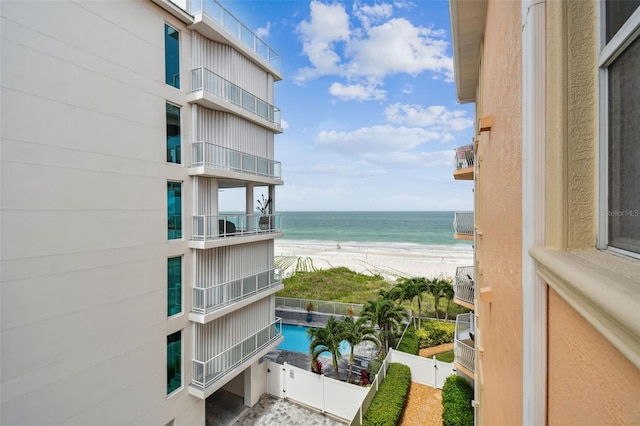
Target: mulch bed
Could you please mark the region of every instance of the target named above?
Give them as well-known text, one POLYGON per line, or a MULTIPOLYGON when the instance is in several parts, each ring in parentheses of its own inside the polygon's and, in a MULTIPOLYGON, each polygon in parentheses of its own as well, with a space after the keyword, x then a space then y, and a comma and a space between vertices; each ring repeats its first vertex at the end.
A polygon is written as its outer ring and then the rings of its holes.
POLYGON ((409 394, 406 403, 399 425, 402 426, 442 426, 442 405, 441 390, 424 385, 412 382, 410 386, 409 394))

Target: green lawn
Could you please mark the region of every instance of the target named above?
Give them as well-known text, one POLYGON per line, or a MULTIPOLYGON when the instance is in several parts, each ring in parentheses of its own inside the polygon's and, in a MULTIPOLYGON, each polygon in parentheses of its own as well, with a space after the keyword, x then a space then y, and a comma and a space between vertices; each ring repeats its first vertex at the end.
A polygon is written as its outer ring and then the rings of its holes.
POLYGON ((438 354, 435 355, 437 360, 443 362, 452 363, 454 360, 454 352, 452 351, 449 351, 438 354))

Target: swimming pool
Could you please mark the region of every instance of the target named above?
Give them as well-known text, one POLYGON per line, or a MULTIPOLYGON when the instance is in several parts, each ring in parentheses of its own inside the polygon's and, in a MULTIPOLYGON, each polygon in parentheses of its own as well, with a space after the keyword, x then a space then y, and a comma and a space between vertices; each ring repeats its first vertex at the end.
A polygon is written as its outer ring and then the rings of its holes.
MULTIPOLYGON (((292 325, 286 325, 282 325, 282 335, 284 336, 284 340, 278 347, 278 349, 299 352, 307 354, 309 351, 310 338, 307 334, 308 327, 292 325)), ((342 341, 340 347, 340 351, 342 355, 350 354, 350 346, 348 342, 342 341)), ((321 354, 325 356, 330 354, 328 353, 329 352, 321 354)))

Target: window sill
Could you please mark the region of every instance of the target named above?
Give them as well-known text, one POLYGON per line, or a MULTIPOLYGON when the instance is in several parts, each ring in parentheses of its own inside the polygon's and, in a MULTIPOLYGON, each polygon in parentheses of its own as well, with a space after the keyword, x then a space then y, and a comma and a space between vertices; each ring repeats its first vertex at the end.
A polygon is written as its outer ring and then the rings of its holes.
POLYGON ((637 367, 640 368, 640 261, 621 257, 600 250, 570 251, 561 251, 540 247, 535 247, 529 250, 529 254, 539 263, 538 273, 542 279, 562 297, 614 346, 637 367))

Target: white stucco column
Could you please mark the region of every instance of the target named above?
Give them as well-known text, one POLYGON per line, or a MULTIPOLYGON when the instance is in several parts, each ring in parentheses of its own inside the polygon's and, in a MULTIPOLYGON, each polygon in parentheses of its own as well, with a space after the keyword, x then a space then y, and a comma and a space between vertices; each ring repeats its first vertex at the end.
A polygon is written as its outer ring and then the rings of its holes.
POLYGON ((522 256, 523 374, 523 425, 537 426, 546 424, 547 361, 547 286, 537 274, 537 264, 529 254, 530 248, 545 245, 545 154, 546 132, 546 1, 522 0, 522 67, 523 73, 522 146, 522 256))

